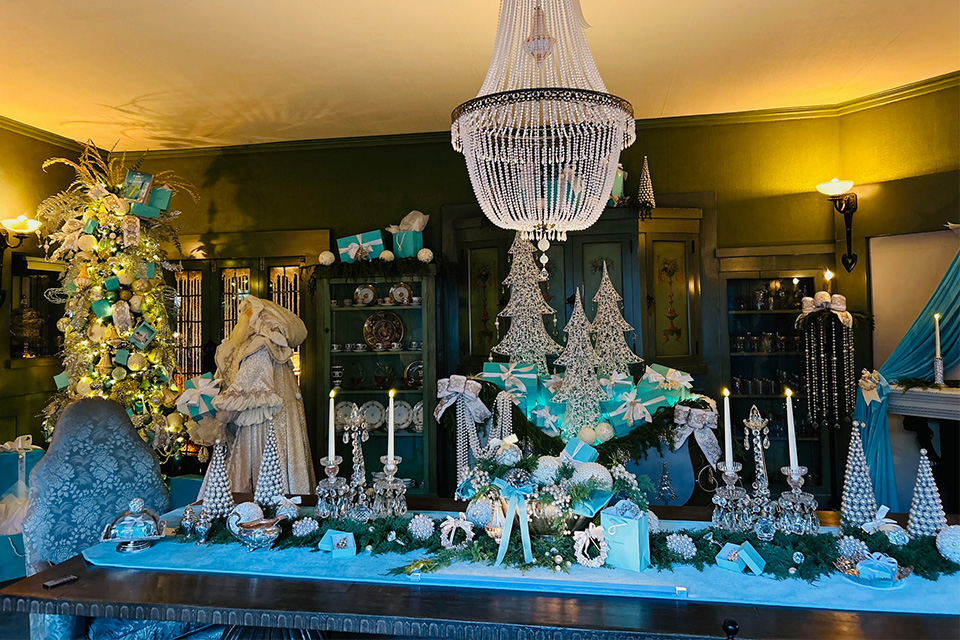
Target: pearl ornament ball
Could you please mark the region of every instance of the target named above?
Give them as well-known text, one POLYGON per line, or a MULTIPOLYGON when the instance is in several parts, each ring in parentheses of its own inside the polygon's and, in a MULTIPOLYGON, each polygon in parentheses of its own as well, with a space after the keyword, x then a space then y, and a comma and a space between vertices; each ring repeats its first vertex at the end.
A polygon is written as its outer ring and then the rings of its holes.
POLYGON ((330 266, 335 262, 336 258, 334 254, 330 251, 324 251, 319 254, 318 261, 323 266, 330 266))
POLYGON ((583 426, 578 433, 578 439, 587 444, 592 445, 596 442, 597 438, 597 433, 595 429, 588 426, 583 426))
POLYGON ((417 259, 422 262, 427 263, 431 262, 433 260, 434 256, 433 252, 429 249, 425 248, 419 251, 417 255, 417 259))
POLYGON ((595 427, 596 437, 602 442, 606 442, 613 439, 615 436, 615 432, 613 427, 610 423, 602 422, 595 427))
POLYGON ((388 250, 384 250, 379 256, 380 260, 386 262, 390 262, 395 259, 395 255, 392 251, 388 250))

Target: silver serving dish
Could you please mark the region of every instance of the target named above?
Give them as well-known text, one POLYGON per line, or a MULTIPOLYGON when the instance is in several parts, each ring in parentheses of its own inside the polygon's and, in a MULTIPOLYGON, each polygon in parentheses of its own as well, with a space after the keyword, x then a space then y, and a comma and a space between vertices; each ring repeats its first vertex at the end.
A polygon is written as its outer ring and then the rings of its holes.
POLYGON ((238 537, 242 544, 250 551, 261 548, 265 548, 270 549, 282 531, 278 523, 285 519, 281 516, 273 519, 241 523, 238 526, 238 537))
POLYGON ((225 525, 229 532, 239 539, 240 535, 239 528, 241 524, 246 523, 257 522, 263 520, 264 514, 261 507, 253 502, 244 502, 235 506, 228 515, 226 519, 225 525))
POLYGON ((144 501, 140 498, 134 498, 129 504, 127 509, 106 526, 101 536, 101 541, 119 541, 116 550, 123 553, 139 551, 150 547, 155 541, 163 538, 166 533, 166 523, 152 510, 145 508, 144 501))

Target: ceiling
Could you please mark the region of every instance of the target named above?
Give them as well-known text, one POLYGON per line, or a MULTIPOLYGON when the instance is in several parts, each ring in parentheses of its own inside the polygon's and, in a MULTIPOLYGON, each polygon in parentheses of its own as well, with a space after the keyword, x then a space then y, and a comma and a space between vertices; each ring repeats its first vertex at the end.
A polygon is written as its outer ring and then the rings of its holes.
MULTIPOLYGON (((25 2, 4 1, 0 7, 0 115, 74 139, 94 139, 102 148, 157 149, 438 131, 448 129, 451 109, 477 93, 491 56, 499 4, 497 0, 283 0, 215 0, 155 2, 32 0, 25 2)), ((960 69, 960 2, 951 0, 582 0, 585 16, 593 27, 586 33, 608 90, 631 101, 639 119, 837 103, 960 69)))

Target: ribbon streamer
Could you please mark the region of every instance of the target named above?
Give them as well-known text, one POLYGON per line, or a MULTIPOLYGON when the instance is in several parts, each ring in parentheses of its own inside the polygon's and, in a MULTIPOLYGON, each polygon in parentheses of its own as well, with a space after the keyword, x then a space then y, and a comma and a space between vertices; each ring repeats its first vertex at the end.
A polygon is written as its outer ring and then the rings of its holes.
POLYGON ((0 444, 0 452, 11 452, 24 453, 31 450, 42 449, 42 448, 32 444, 32 435, 28 434, 19 436, 11 441, 0 444))
POLYGON ((481 384, 474 380, 469 380, 464 376, 452 375, 448 378, 439 380, 437 384, 438 392, 437 391, 438 404, 434 412, 435 418, 439 421, 443 414, 448 408, 456 403, 461 403, 466 411, 467 416, 475 423, 482 423, 491 417, 491 412, 479 398, 479 393, 482 388, 481 384))
POLYGON ((519 486, 513 486, 501 478, 496 478, 493 482, 500 490, 501 497, 507 498, 509 502, 495 566, 502 564, 504 558, 508 548, 515 516, 519 516, 521 538, 525 563, 533 563, 532 551, 529 528, 529 519, 527 509, 527 497, 533 493, 534 489, 531 484, 523 484, 519 486))
POLYGON ((714 469, 722 453, 715 433, 718 423, 718 415, 716 411, 694 408, 678 404, 674 411, 674 422, 677 426, 673 446, 674 450, 678 450, 692 433, 698 445, 710 464, 714 469))

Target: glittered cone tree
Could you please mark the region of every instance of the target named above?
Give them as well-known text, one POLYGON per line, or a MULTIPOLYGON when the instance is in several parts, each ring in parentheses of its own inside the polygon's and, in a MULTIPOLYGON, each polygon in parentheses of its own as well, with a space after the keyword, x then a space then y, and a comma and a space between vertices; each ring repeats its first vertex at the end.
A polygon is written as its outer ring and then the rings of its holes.
POLYGON ((946 518, 937 486, 933 476, 931 464, 928 458, 926 449, 921 449, 916 482, 909 514, 907 532, 912 537, 936 536, 939 531, 947 526, 946 518))
POLYGON ((277 497, 283 495, 285 484, 282 470, 280 465, 274 424, 270 422, 268 429, 267 440, 262 454, 260 467, 254 494, 254 502, 262 506, 268 506, 273 504, 277 501, 277 497))
POLYGON ((847 527, 858 528, 866 522, 872 521, 876 518, 877 510, 877 504, 868 466, 863 447, 859 424, 854 421, 845 473, 841 509, 842 520, 847 527))
POLYGON ((48 159, 42 167, 65 163, 76 171, 76 179, 66 190, 44 200, 36 211, 49 260, 66 262, 61 287, 45 293, 50 300, 65 304, 65 315, 56 324, 64 336, 64 380, 58 380, 61 391, 45 409, 45 431, 50 435, 61 409, 74 398, 101 397, 116 401, 126 408, 143 437, 153 437, 153 446, 163 458, 178 451, 181 445, 182 419, 174 409, 179 392, 173 380, 176 369, 175 343, 167 309, 170 298, 161 273, 166 257, 160 242, 176 242, 176 234, 171 223, 180 213, 167 211, 171 195, 181 191, 196 199, 195 189, 169 171, 150 175, 137 172, 138 164, 127 168, 124 154, 105 160, 93 143, 87 143, 77 162, 63 158, 48 159))
POLYGON ((539 274, 534 258, 534 249, 531 243, 518 232, 508 252, 512 258, 510 270, 503 284, 510 287, 510 300, 498 316, 510 318, 510 326, 500 343, 491 348, 492 352, 509 356, 511 362, 536 364, 539 375, 548 375, 546 356, 561 353, 562 347, 549 335, 542 316, 556 312, 544 299, 539 283, 548 280, 539 274))
POLYGON ((590 340, 591 325, 587 319, 583 308, 579 288, 576 293, 572 316, 563 331, 568 335, 566 345, 555 364, 565 367, 564 381, 561 388, 554 397, 554 402, 565 402, 566 408, 561 427, 561 435, 564 440, 575 438, 582 427, 595 427, 600 420, 600 401, 607 399, 607 395, 600 384, 597 375, 598 359, 590 340))
POLYGON ((635 354, 626 343, 624 334, 634 329, 622 316, 619 305, 622 297, 615 288, 609 276, 606 262, 604 260, 602 277, 598 290, 593 300, 598 306, 592 326, 594 335, 594 349, 598 359, 598 373, 605 376, 617 373, 629 374, 629 365, 643 360, 635 354))
POLYGON ((226 467, 226 446, 218 439, 215 444, 211 461, 206 473, 203 496, 203 509, 212 517, 226 517, 235 506, 226 467))
POLYGON ((649 168, 648 157, 644 156, 638 192, 638 203, 642 215, 641 219, 648 218, 652 215, 652 211, 656 206, 655 198, 652 181, 649 168))

